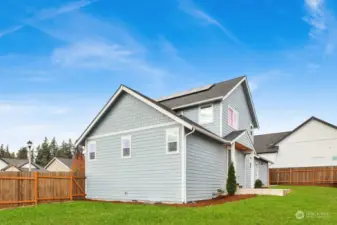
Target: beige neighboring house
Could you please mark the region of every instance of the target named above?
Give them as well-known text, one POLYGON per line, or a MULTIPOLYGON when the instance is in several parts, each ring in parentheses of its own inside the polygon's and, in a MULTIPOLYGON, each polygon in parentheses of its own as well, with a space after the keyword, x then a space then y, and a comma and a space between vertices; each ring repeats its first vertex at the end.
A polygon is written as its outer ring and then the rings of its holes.
POLYGON ((270 168, 284 168, 307 167, 314 167, 337 166, 337 126, 322 120, 315 117, 311 117, 292 131, 286 132, 258 135, 255 136, 255 148, 259 156, 260 155, 274 163, 270 165, 270 168))
POLYGON ((52 172, 68 172, 72 171, 72 164, 73 160, 68 158, 65 158, 55 157, 45 166, 45 170, 52 172))
MULTIPOLYGON (((4 158, 0 158, 0 171, 5 172, 18 172, 29 171, 29 164, 28 159, 18 159, 4 158)), ((46 171, 46 170, 33 162, 31 164, 31 171, 35 172, 37 171, 42 172, 46 171)))

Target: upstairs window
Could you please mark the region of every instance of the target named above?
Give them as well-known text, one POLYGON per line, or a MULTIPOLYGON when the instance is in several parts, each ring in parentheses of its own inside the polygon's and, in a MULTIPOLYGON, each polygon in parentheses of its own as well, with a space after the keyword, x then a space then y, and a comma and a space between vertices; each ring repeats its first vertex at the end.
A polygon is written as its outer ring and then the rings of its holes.
POLYGON ((237 130, 239 126, 239 113, 235 110, 233 108, 229 107, 228 110, 228 125, 234 129, 237 130))
POLYGON ((131 136, 125 136, 121 138, 121 146, 122 154, 121 152, 122 158, 131 158, 131 136))
POLYGON ((166 130, 166 153, 171 154, 180 152, 179 151, 179 128, 171 128, 166 130))
POLYGON ((92 141, 88 142, 88 155, 89 161, 97 159, 96 158, 96 142, 92 141))
POLYGON ((213 121, 213 105, 204 105, 206 106, 201 106, 199 109, 199 123, 201 124, 205 124, 212 123, 213 121))

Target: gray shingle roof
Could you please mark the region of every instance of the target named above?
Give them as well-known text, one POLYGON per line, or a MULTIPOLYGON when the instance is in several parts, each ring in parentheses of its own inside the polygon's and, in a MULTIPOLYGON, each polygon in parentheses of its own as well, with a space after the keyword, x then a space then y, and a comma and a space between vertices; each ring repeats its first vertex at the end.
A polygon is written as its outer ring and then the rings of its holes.
MULTIPOLYGON (((5 158, 1 158, 2 160, 8 164, 8 166, 2 169, 3 171, 7 169, 11 166, 13 166, 17 168, 21 171, 27 171, 30 169, 26 168, 20 168, 29 162, 28 159, 19 159, 5 158)), ((39 169, 32 168, 32 171, 45 171, 45 169, 33 162, 32 161, 32 165, 39 169)))
POLYGON ((224 96, 232 90, 241 80, 245 78, 245 76, 241 76, 233 79, 214 84, 210 88, 203 91, 193 93, 177 97, 159 101, 161 103, 166 106, 170 108, 174 108, 180 106, 189 104, 201 101, 218 97, 224 96))
POLYGON ((278 151, 278 147, 277 146, 273 146, 274 144, 287 135, 291 133, 292 132, 282 132, 278 133, 273 133, 269 134, 257 135, 254 137, 254 147, 256 151, 258 154, 265 153, 274 153, 278 151))
POLYGON ((234 140, 238 137, 243 133, 247 131, 245 130, 236 130, 238 131, 233 131, 227 135, 223 137, 225 140, 230 141, 230 142, 234 140))
POLYGON ((72 164, 73 160, 68 158, 65 158, 55 157, 68 167, 71 168, 72 168, 72 164))

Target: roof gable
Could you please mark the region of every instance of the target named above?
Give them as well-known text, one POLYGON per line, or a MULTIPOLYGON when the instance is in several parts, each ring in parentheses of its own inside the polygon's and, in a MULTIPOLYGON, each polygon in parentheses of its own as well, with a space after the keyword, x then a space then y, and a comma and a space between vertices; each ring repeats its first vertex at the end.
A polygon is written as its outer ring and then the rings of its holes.
POLYGON ((258 128, 259 126, 257 116, 246 76, 242 76, 240 77, 218 83, 206 86, 202 88, 200 88, 198 92, 196 88, 185 92, 185 94, 177 95, 172 95, 172 96, 162 100, 159 100, 159 102, 168 107, 174 110, 182 109, 183 108, 190 107, 198 105, 205 103, 219 100, 223 100, 229 97, 236 89, 242 85, 250 112, 251 117, 253 121, 255 127, 258 128))
POLYGON ((94 127, 108 111, 108 110, 115 102, 120 95, 125 92, 125 93, 129 94, 162 113, 173 120, 191 130, 195 129, 199 132, 204 134, 220 142, 227 143, 227 141, 203 127, 197 124, 183 116, 177 115, 174 111, 169 108, 142 94, 128 87, 121 85, 120 87, 103 108, 81 135, 77 141, 76 140, 75 146, 77 146, 84 143, 84 141, 94 127))
POLYGON ((254 138, 254 148, 255 148, 257 153, 259 154, 266 153, 274 153, 278 152, 278 147, 272 145, 275 143, 285 136, 286 135, 287 135, 291 132, 281 132, 279 133, 273 133, 260 135, 256 135, 254 138))
POLYGON ((327 122, 318 118, 313 116, 313 117, 310 118, 303 123, 301 124, 292 131, 288 133, 288 134, 284 136, 272 145, 275 146, 276 146, 286 139, 293 135, 300 130, 305 127, 309 124, 311 123, 309 122, 315 121, 323 125, 333 129, 337 130, 337 126, 327 122))

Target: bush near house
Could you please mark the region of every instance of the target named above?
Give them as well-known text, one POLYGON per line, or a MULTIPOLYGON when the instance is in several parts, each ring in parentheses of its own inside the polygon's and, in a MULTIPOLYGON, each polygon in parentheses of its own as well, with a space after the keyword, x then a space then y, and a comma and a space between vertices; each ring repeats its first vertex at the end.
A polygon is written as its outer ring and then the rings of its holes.
POLYGON ((263 184, 261 180, 259 179, 258 178, 255 182, 255 183, 254 187, 257 188, 262 188, 263 184))
POLYGON ((237 189, 237 183, 236 179, 235 170, 233 163, 232 162, 229 168, 227 180, 226 188, 228 195, 234 195, 237 189))

